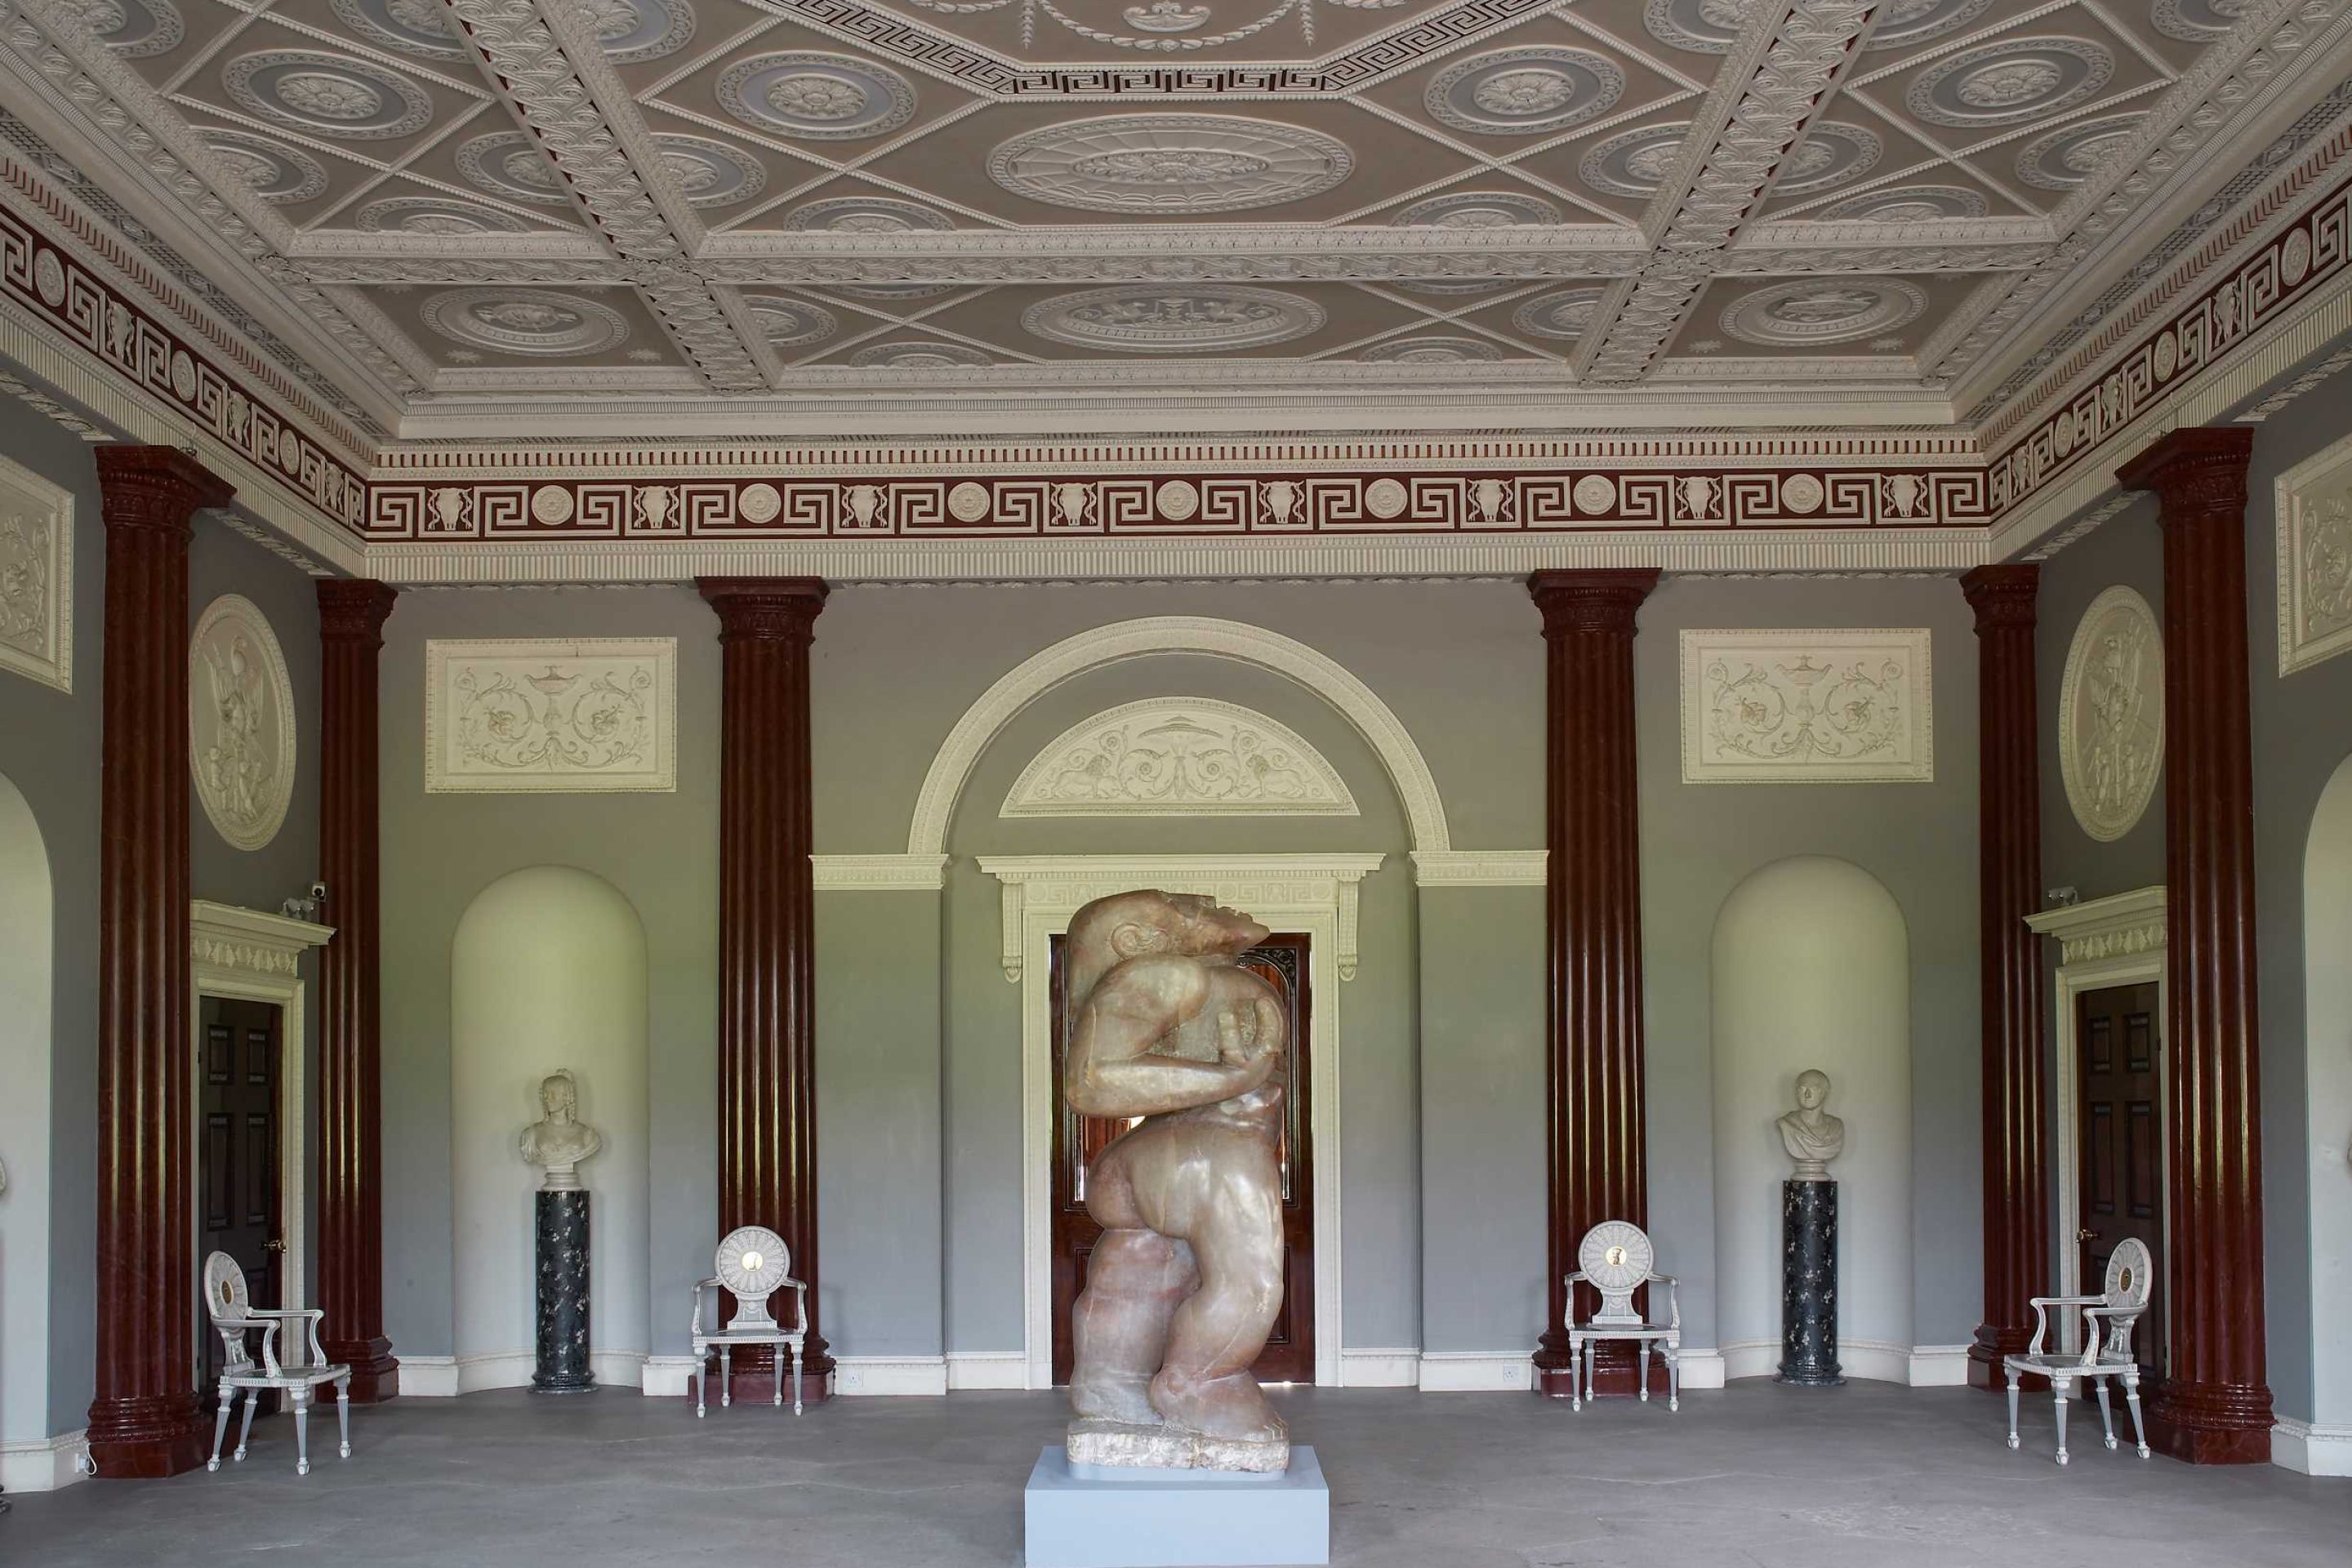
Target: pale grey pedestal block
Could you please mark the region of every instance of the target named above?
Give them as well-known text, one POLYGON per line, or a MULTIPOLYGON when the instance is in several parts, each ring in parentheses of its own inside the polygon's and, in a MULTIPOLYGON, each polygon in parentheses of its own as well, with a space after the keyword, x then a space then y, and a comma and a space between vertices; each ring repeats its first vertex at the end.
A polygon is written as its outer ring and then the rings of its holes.
POLYGON ((1024 1492, 1024 1561, 1028 1568, 1233 1568, 1236 1565, 1318 1565, 1329 1563, 1329 1496, 1314 1448, 1295 1446, 1287 1472, 1275 1476, 1209 1471, 1085 1467, 1085 1474, 1074 1474, 1062 1447, 1044 1447, 1024 1492))

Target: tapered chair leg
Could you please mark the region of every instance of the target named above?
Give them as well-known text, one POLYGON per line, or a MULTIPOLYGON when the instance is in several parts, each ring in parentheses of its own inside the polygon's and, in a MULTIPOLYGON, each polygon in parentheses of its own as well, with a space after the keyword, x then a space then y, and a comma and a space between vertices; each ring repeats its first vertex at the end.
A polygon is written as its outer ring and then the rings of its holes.
POLYGON ((1639 1399, 1645 1404, 1648 1400, 1650 1394, 1648 1381, 1652 1352, 1650 1340, 1644 1339, 1639 1342, 1639 1399))
POLYGON ((2095 1382, 2094 1386, 2102 1418, 2105 1447, 2111 1452, 2116 1447, 2117 1442, 2114 1430, 2108 1381, 2102 1377, 2095 1382))
POLYGON ((2015 1451, 2020 1446, 2019 1421, 2020 1392, 2016 1370, 2012 1367, 2005 1367, 2005 1373, 2009 1423, 2007 1447, 2015 1451))
POLYGON ((349 1377, 338 1380, 338 1413, 340 1431, 340 1458, 348 1459, 351 1455, 349 1419, 349 1377))
MULTIPOLYGON (((781 1409, 783 1398, 784 1380, 782 1368, 773 1369, 772 1405, 781 1409)), ((795 1413, 798 1413, 799 1402, 796 1383, 795 1385, 795 1413)))
POLYGON ((1664 1348, 1669 1381, 1669 1413, 1679 1411, 1679 1347, 1671 1342, 1664 1348))
POLYGON ((790 1356, 793 1394, 793 1408, 796 1417, 803 1413, 802 1360, 801 1346, 796 1341, 788 1346, 790 1356))
POLYGON ((236 1390, 225 1387, 220 1391, 218 1409, 216 1414, 215 1447, 206 1467, 209 1473, 217 1471, 228 1426, 236 1401, 236 1390))
POLYGON ((720 1365, 722 1386, 722 1408, 731 1407, 731 1348, 722 1345, 720 1349, 720 1365))
POLYGON ((707 1412, 707 1389, 709 1364, 709 1354, 707 1350, 698 1349, 695 1367, 695 1376, 698 1418, 703 1418, 707 1412))
POLYGON ((258 1398, 259 1390, 247 1390, 241 1421, 238 1443, 232 1456, 234 1461, 241 1462, 247 1456, 250 1429, 258 1398))
POLYGON ((2071 1389, 2067 1380, 2053 1377, 2052 1381, 2054 1399, 2057 1438, 2056 1462, 2062 1466, 2068 1464, 2067 1431, 2071 1389))
POLYGON ((307 1475, 310 1468, 307 1446, 308 1422, 310 1412, 310 1402, 307 1390, 298 1390, 291 1394, 292 1413, 298 1446, 298 1475, 307 1475))
POLYGON ((2129 1373, 2125 1378, 2126 1396, 2135 1435, 2137 1457, 2146 1459, 2151 1458, 2151 1449, 2146 1441, 2141 1414, 2141 1405, 2137 1373, 2129 1373))

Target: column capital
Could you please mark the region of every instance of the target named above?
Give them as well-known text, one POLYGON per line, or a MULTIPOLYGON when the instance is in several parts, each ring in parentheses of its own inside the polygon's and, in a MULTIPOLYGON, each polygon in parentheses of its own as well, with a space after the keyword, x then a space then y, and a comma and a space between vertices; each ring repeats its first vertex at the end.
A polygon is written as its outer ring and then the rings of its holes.
POLYGON ((105 445, 93 453, 101 492, 101 517, 108 528, 140 528, 186 532, 194 510, 227 506, 236 489, 178 447, 162 445, 105 445))
POLYGON ((2246 497, 2246 478, 2252 445, 2252 430, 2243 426, 2187 426, 2173 429, 2116 471, 2118 483, 2126 490, 2154 490, 2162 499, 2162 522, 2167 526, 2213 511, 2242 512, 2246 497))
POLYGON ((696 578, 697 588, 718 615, 721 625, 720 641, 793 641, 805 643, 813 637, 813 622, 823 608, 830 589, 821 577, 706 576, 696 578))
POLYGON ((2040 566, 2035 563, 2015 563, 1980 565, 1959 577, 1960 589, 1974 612, 1979 635, 1994 626, 2033 627, 2036 619, 2040 566))
POLYGON ((387 584, 369 579, 321 578, 315 583, 319 613, 321 643, 356 645, 380 649, 383 626, 393 609, 398 590, 387 584))
POLYGON ((1619 632, 1629 636, 1634 631, 1636 612, 1656 586, 1662 574, 1655 568, 1545 570, 1530 574, 1528 590, 1543 617, 1546 637, 1571 631, 1619 632))

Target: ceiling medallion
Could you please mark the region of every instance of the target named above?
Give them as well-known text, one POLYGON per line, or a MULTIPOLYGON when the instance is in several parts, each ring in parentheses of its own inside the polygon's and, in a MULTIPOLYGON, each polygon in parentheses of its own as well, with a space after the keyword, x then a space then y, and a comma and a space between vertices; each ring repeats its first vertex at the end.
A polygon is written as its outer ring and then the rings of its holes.
POLYGON ((319 195, 326 187, 327 174, 322 166, 307 153, 257 134, 235 130, 205 130, 204 139, 218 159, 261 200, 281 205, 302 202, 319 195))
POLYGON ((184 39, 185 31, 184 19, 170 0, 49 0, 49 10, 76 18, 116 55, 127 58, 147 58, 169 52, 184 39))
POLYGON ((1307 298, 1277 290, 1246 287, 1127 285, 1058 296, 1034 305, 1023 314, 1022 326, 1034 335, 1075 346, 1150 353, 1205 353, 1256 347, 1302 337, 1319 330, 1328 319, 1322 308, 1307 298))
POLYGON ((1600 116, 1617 102, 1626 84, 1622 70, 1603 57, 1586 50, 1558 47, 1528 47, 1482 53, 1456 62, 1436 75, 1427 86, 1423 100, 1432 117, 1450 128, 1479 135, 1528 135, 1561 130, 1600 116))
POLYGON ((433 102, 421 88, 386 68, 352 58, 309 50, 268 50, 245 55, 231 62, 221 74, 225 89, 238 105, 260 118, 332 139, 386 140, 405 136, 425 128, 433 119, 433 102))
POLYGON ((805 139, 845 140, 879 136, 908 122, 918 107, 915 89, 906 79, 879 64, 847 56, 816 52, 792 52, 760 56, 736 63, 720 77, 716 93, 724 110, 746 124, 805 139))
POLYGON ((986 354, 964 346, 929 341, 909 341, 872 346, 859 350, 851 356, 850 363, 857 368, 931 369, 985 366, 992 363, 986 354))
POLYGON ((451 341, 509 354, 573 355, 601 352, 617 345, 628 337, 628 324, 616 311, 579 296, 521 289, 481 287, 446 290, 428 297, 419 313, 428 327, 451 341))
POLYGON ((354 217, 357 228, 363 232, 397 232, 442 236, 528 232, 529 226, 513 216, 482 205, 456 198, 435 196, 404 196, 381 199, 361 207, 354 217))
POLYGON ((782 226, 792 231, 824 231, 862 234, 886 234, 952 228, 952 220, 938 210, 914 202, 877 196, 856 196, 820 200, 802 205, 785 216, 782 226))
POLYGON ((1205 213, 1294 202, 1332 189, 1353 171, 1353 154, 1343 142, 1321 132, 1279 122, 1228 115, 1143 113, 1101 117, 1044 126, 1001 142, 990 156, 987 172, 997 184, 1016 195, 1057 205, 1118 213, 1205 213))
POLYGON ((1759 0, 1648 0, 1643 15, 1643 26, 1662 42, 1697 53, 1727 54, 1744 26, 1753 16, 1759 0))
POLYGON ((1991 6, 1993 0, 1894 0, 1878 7, 1876 22, 1864 48, 1873 51, 1919 44, 1962 29, 1991 6))
POLYGON ((2162 768, 2164 741, 2163 650, 2157 618, 2145 599, 2128 586, 2116 585, 2102 592, 2086 610, 2074 633, 2063 673, 2059 709, 2061 772, 2070 807, 2085 834, 2102 842, 2120 838, 2138 823, 2149 804, 2162 768))
POLYGON ((1646 126, 1609 138, 1586 153, 1578 166, 1581 179, 1595 190, 1622 196, 1644 198, 1655 195, 1675 171, 1692 126, 1688 121, 1646 126))
POLYGON ((1504 192, 1469 192, 1439 196, 1413 204, 1397 214, 1391 221, 1397 226, 1434 226, 1454 229, 1486 229, 1521 226, 1558 226, 1563 221, 1557 206, 1532 195, 1504 192))
POLYGON ((782 296, 746 295, 743 301, 761 331, 763 338, 772 347, 781 348, 800 346, 825 340, 835 334, 837 325, 832 313, 811 302, 782 296))
POLYGON ((616 63, 630 63, 666 57, 684 47, 695 35, 696 18, 688 0, 581 0, 608 58, 616 63))
POLYGON ((1906 94, 1906 103, 1920 119, 1940 125, 1967 128, 2012 124, 2063 111, 2094 96, 2114 73, 2114 58, 2100 45, 2081 39, 2042 37, 2002 39, 1947 58, 1914 78, 1906 94))
POLYGON ((443 0, 331 0, 336 16, 365 39, 413 56, 440 59, 467 58, 473 51, 457 30, 450 11, 443 0))
POLYGON ((1482 340, 1459 336, 1432 336, 1403 339, 1380 344, 1365 351, 1360 357, 1365 363, 1414 364, 1452 363, 1497 361, 1504 357, 1498 346, 1482 340))
POLYGON ((1560 340, 1576 340, 1589 328, 1603 290, 1596 287, 1558 290, 1524 303, 1514 312, 1513 321, 1517 330, 1534 336, 1560 340))
POLYGON ((1858 178, 1878 163, 1883 145, 1874 132, 1846 122, 1825 121, 1817 124, 1784 157, 1774 187, 1778 194, 1793 195, 1821 190, 1858 178))
POLYGON ((907 282, 899 283, 828 284, 833 292, 850 297, 878 300, 918 300, 936 298, 950 293, 962 285, 950 282, 907 282))
POLYGON ((464 178, 486 192, 509 198, 544 205, 565 205, 570 202, 563 184, 529 137, 520 132, 504 132, 475 138, 458 147, 454 161, 464 178))
POLYGON ((2137 138, 2144 115, 2131 114, 2076 122, 2047 133, 2026 144, 2017 154, 2016 166, 2020 177, 2029 185, 2050 190, 2070 190, 2085 183, 2124 153, 2137 138))
POLYGON ((2226 37, 2234 29, 2247 7, 2246 0, 2157 0, 2151 10, 2151 22, 2162 34, 2189 42, 2206 43, 2226 37))
POLYGON ((703 208, 728 205, 749 200, 761 192, 767 181, 767 171, 761 163, 732 145, 710 139, 677 133, 660 133, 653 138, 665 167, 692 205, 703 208))
POLYGON ((1721 330, 1747 342, 1771 347, 1801 347, 1871 338, 1913 320, 1926 308, 1926 295, 1915 286, 1892 279, 1802 279, 1754 290, 1735 300, 1721 315, 1721 330))
POLYGON ((1990 208, 1984 195, 1964 187, 1946 185, 1920 185, 1884 188, 1843 200, 1818 213, 1822 219, 1871 221, 1884 223, 1915 223, 1948 218, 1971 218, 1986 216, 1990 208))

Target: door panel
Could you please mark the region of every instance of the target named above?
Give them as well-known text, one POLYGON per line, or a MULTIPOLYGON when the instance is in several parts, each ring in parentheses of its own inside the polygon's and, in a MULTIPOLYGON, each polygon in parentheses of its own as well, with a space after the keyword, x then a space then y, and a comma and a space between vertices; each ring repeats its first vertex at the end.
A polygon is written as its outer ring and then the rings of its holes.
MULTIPOLYGON (((200 1138, 198 1152, 198 1260, 216 1250, 226 1253, 243 1268, 252 1300, 258 1307, 282 1304, 279 1241, 280 1195, 278 1102, 281 1059, 281 1013, 275 1004, 204 995, 200 1014, 200 1138)), ((224 1349, 199 1303, 205 1349, 203 1393, 209 1408, 217 1382, 224 1349)), ((301 1354, 301 1347, 281 1340, 280 1359, 301 1354)))
MULTIPOLYGON (((1315 1376, 1312 1155, 1309 1110, 1310 1075, 1309 936, 1305 933, 1279 933, 1242 956, 1241 962, 1276 987, 1287 1005, 1290 1047, 1286 1054, 1285 1128, 1276 1151, 1281 1175, 1286 1257, 1284 1307, 1253 1370, 1263 1382, 1313 1382, 1315 1376)), ((1101 1229, 1085 1210, 1085 1173, 1094 1158, 1130 1124, 1123 1120, 1085 1117, 1070 1112, 1063 1095, 1063 1060, 1067 1039, 1068 1003, 1064 989, 1064 939, 1056 934, 1051 942, 1051 1063, 1053 1079, 1051 1175, 1053 1375, 1057 1385, 1068 1382, 1073 1354, 1069 1331, 1071 1309, 1085 1286, 1087 1263, 1101 1229)))
POLYGON ((2160 1282, 2166 1279, 2162 1230, 2161 1059, 2160 991, 2154 982, 2084 993, 2077 998, 2079 1121, 2077 1181, 2081 1293, 2095 1294, 2102 1289, 2109 1255, 2124 1237, 2137 1237, 2148 1247, 2155 1279, 2160 1283, 2135 1332, 2135 1353, 2152 1378, 2162 1365, 2166 1314, 2160 1282))

